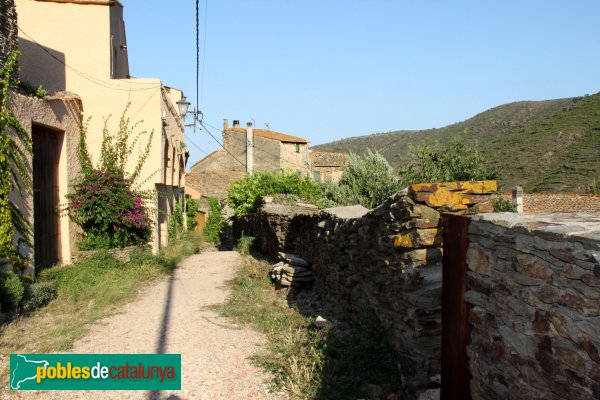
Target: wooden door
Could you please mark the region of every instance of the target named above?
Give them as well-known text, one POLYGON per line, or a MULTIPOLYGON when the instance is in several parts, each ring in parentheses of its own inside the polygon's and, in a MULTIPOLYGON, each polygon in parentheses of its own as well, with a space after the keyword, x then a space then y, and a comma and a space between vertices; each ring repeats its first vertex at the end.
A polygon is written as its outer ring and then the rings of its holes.
POLYGON ((469 219, 463 216, 450 214, 443 214, 444 229, 443 242, 443 275, 442 298, 442 367, 441 400, 471 400, 470 387, 470 375, 466 351, 470 338, 468 319, 470 309, 464 300, 466 289, 466 277, 467 271, 466 256, 468 248, 468 233, 469 219))
POLYGON ((59 204, 59 163, 64 133, 41 126, 32 125, 33 162, 34 221, 34 263, 36 270, 56 264, 60 261, 60 237, 58 208, 59 204))

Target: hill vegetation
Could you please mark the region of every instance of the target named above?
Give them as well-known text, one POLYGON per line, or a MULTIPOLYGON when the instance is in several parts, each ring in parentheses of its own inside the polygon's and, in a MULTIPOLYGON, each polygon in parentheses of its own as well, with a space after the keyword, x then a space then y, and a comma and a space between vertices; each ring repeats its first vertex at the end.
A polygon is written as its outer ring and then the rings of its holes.
POLYGON ((415 131, 397 131, 345 139, 314 147, 323 151, 364 153, 367 148, 380 151, 396 170, 400 170, 408 164, 414 150, 425 146, 449 146, 456 137, 470 145, 478 144, 482 156, 489 161, 488 167, 499 171, 502 189, 508 190, 517 184, 523 186, 525 191, 538 192, 562 192, 587 193, 600 175, 600 93, 580 97, 543 101, 526 101, 512 103, 493 108, 462 122, 438 129, 415 131))

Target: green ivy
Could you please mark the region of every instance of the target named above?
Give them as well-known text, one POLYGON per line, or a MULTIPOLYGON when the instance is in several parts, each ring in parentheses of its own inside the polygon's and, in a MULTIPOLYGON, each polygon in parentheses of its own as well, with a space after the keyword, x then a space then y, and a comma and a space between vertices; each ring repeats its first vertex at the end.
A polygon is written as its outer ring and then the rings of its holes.
POLYGON ((223 210, 219 202, 216 198, 207 198, 210 208, 208 220, 204 229, 204 236, 206 240, 210 242, 217 243, 220 241, 220 234, 222 229, 226 226, 227 222, 223 214, 223 210))
POLYGON ((169 216, 168 221, 168 230, 169 240, 174 240, 179 239, 183 231, 183 210, 181 205, 178 201, 174 207, 172 212, 169 216))
POLYGON ((14 245, 15 230, 21 237, 18 241, 24 241, 28 246, 32 247, 31 238, 32 228, 29 221, 9 198, 9 193, 16 190, 21 194, 30 193, 32 184, 28 156, 32 155, 31 139, 11 111, 8 104, 11 90, 19 84, 17 79, 19 52, 14 50, 8 57, 5 65, 0 71, 0 258, 11 263, 15 267, 25 267, 29 259, 18 252, 14 245), (9 127, 13 129, 15 133, 14 137, 8 134, 9 127))
POLYGON ((196 215, 199 207, 199 201, 190 197, 189 195, 186 195, 186 208, 187 228, 189 231, 193 230, 197 225, 196 215))

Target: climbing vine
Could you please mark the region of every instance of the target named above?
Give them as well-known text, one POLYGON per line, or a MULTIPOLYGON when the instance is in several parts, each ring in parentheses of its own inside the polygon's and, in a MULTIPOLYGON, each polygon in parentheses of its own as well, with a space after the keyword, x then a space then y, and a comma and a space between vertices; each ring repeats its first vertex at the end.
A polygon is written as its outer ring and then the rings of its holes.
POLYGON ((20 234, 19 242, 24 242, 31 247, 31 238, 32 228, 29 221, 15 204, 10 200, 9 195, 11 191, 17 191, 22 195, 31 191, 32 184, 28 156, 32 156, 32 147, 30 138, 11 111, 8 103, 11 89, 18 85, 17 77, 19 52, 13 50, 7 59, 5 66, 0 71, 0 260, 11 263, 16 267, 24 267, 29 258, 17 251, 14 245, 15 231, 20 234), (9 135, 9 127, 14 130, 15 135, 9 135))

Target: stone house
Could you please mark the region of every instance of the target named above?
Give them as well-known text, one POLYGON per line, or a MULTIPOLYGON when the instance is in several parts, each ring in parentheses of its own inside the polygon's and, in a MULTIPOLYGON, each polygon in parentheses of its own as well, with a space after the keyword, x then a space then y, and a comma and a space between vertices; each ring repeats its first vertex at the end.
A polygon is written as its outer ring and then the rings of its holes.
POLYGON ((341 179, 344 169, 348 162, 348 157, 346 153, 335 153, 310 150, 309 155, 311 161, 312 173, 315 180, 322 181, 326 179, 330 179, 337 182, 341 179))
POLYGON ((269 130, 255 129, 250 122, 246 127, 241 127, 238 120, 233 120, 233 126, 229 127, 229 121, 225 118, 223 126, 223 150, 215 151, 193 165, 190 172, 186 178, 190 188, 190 194, 194 197, 211 197, 224 198, 229 183, 242 177, 247 173, 254 170, 271 171, 294 171, 303 175, 311 176, 318 180, 328 177, 337 181, 341 176, 347 158, 346 154, 332 153, 325 153, 309 150, 309 144, 306 139, 269 130))
MULTIPOLYGON (((141 121, 135 131, 147 131, 144 141, 153 133, 151 151, 140 175, 141 190, 156 190, 155 204, 149 205, 156 210, 153 216, 155 224, 152 245, 155 252, 168 241, 167 224, 168 217, 177 201, 184 201, 185 181, 185 167, 188 155, 184 143, 184 125, 175 103, 183 97, 182 91, 165 85, 158 78, 135 78, 130 76, 123 10, 123 6, 118 0, 15 0, 19 21, 19 49, 21 53, 21 64, 20 78, 35 87, 41 85, 50 93, 76 93, 82 101, 84 113, 83 120, 91 117, 88 129, 88 145, 93 159, 97 160, 100 152, 104 122, 107 117, 109 132, 117 132, 120 116, 129 104, 128 115, 132 123, 141 121)), ((130 157, 131 166, 135 165, 136 157, 130 157)), ((70 258, 65 254, 62 261, 68 262, 70 258)))

